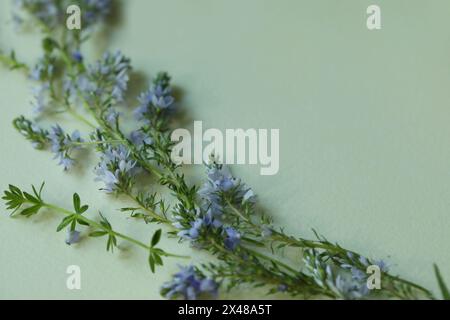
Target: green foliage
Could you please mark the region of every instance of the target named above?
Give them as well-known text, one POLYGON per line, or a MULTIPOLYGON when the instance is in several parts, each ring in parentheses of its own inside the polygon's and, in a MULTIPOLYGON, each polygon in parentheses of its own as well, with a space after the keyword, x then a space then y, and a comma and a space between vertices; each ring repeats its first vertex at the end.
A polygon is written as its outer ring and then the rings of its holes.
POLYGON ((32 122, 24 117, 25 116, 21 116, 13 120, 13 125, 16 130, 29 141, 31 142, 36 149, 42 149, 46 146, 49 141, 48 136, 48 131, 34 126, 32 122))
POLYGON ((99 229, 89 234, 90 237, 100 237, 107 236, 107 241, 106 250, 109 251, 113 252, 115 246, 116 248, 117 246, 117 239, 116 234, 113 230, 111 225, 108 220, 104 217, 102 213, 99 213, 100 217, 100 225, 101 229, 99 229))
POLYGON ((8 56, 4 54, 0 51, 0 63, 4 64, 5 66, 11 70, 17 70, 19 69, 28 70, 28 68, 26 64, 22 63, 17 60, 15 51, 13 49, 8 56))
POLYGON ((153 235, 151 240, 148 261, 152 273, 156 272, 155 271, 156 266, 163 266, 163 263, 162 256, 165 256, 166 254, 162 249, 156 248, 155 247, 159 242, 161 238, 162 230, 158 229, 153 235))
POLYGON ((28 193, 21 190, 17 187, 13 185, 9 185, 9 190, 5 190, 2 199, 6 201, 7 209, 12 210, 11 217, 18 212, 18 214, 26 217, 30 217, 38 213, 41 208, 45 205, 42 199, 41 195, 44 184, 43 182, 38 190, 32 185, 33 194, 28 193))
POLYGON ((69 226, 73 232, 76 228, 77 224, 79 224, 84 226, 88 226, 91 224, 81 215, 84 213, 90 208, 86 205, 81 206, 81 203, 79 195, 76 192, 73 196, 73 205, 75 212, 76 213, 68 214, 62 221, 57 228, 57 232, 59 232, 65 228, 69 226))

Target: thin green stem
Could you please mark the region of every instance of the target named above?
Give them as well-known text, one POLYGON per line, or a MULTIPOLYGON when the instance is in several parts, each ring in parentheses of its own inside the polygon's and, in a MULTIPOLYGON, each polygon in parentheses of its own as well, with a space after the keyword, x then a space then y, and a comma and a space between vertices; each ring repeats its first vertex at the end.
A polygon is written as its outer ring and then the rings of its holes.
POLYGON ((71 116, 78 120, 82 122, 93 129, 97 128, 96 127, 96 126, 84 117, 79 114, 71 108, 70 107, 65 110, 71 115, 71 116))
MULTIPOLYGON (((89 225, 93 227, 104 231, 110 233, 110 234, 129 242, 134 244, 148 251, 152 251, 154 248, 148 245, 147 245, 140 241, 135 239, 116 231, 108 229, 99 223, 82 215, 78 215, 79 220, 80 219, 89 225)), ((63 214, 67 216, 75 215, 76 213, 66 209, 57 206, 52 204, 44 203, 41 206, 63 214)), ((165 252, 163 255, 167 257, 182 258, 189 258, 189 257, 165 252)))
POLYGON ((76 146, 86 146, 99 145, 109 143, 113 144, 114 143, 123 143, 123 140, 106 140, 104 141, 98 141, 80 142, 72 142, 71 145, 76 146))

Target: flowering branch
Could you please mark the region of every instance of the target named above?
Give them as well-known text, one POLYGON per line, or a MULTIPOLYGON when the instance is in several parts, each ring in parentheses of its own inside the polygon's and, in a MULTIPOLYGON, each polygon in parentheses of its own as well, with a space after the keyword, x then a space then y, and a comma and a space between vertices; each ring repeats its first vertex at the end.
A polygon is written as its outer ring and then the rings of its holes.
POLYGON ((65 216, 57 228, 57 233, 67 228, 67 235, 66 242, 69 246, 80 241, 80 231, 77 231, 77 226, 83 226, 88 227, 92 230, 89 234, 89 237, 107 237, 107 243, 106 250, 112 252, 117 245, 117 238, 120 238, 137 246, 146 250, 149 254, 149 265, 154 274, 156 265, 163 266, 162 257, 188 258, 187 257, 169 253, 157 247, 161 237, 162 229, 157 230, 153 235, 149 245, 114 230, 108 220, 99 212, 100 222, 97 222, 82 215, 89 210, 89 205, 81 205, 80 197, 76 192, 73 196, 73 211, 51 204, 44 202, 41 196, 44 184, 38 190, 32 185, 32 193, 25 192, 13 185, 9 185, 9 189, 4 191, 4 196, 1 198, 6 201, 7 209, 12 211, 11 216, 18 215, 28 218, 37 214, 43 209, 47 209, 65 216))
MULTIPOLYGON (((57 112, 66 114, 90 129, 87 141, 79 131, 68 134, 58 124, 47 130, 22 116, 14 120, 14 127, 37 149, 50 148, 64 170, 70 170, 76 163, 77 149, 93 147, 99 156, 99 162, 94 171, 98 180, 104 183, 103 191, 109 194, 126 196, 135 203, 135 207, 121 209, 134 217, 149 223, 165 224, 170 230, 170 235, 182 241, 189 241, 193 247, 212 253, 220 262, 186 267, 175 275, 172 281, 163 286, 161 293, 168 298, 196 298, 205 295, 215 296, 220 285, 230 289, 243 283, 269 287, 269 293, 286 292, 293 296, 312 297, 321 296, 353 299, 382 297, 407 299, 434 298, 431 292, 419 285, 392 275, 383 261, 375 261, 330 242, 316 233, 317 241, 289 236, 274 226, 272 219, 256 209, 256 198, 253 191, 213 158, 207 168, 207 180, 202 186, 190 185, 182 172, 182 167, 171 160, 172 147, 170 123, 176 116, 175 99, 172 94, 169 76, 165 73, 158 74, 148 89, 138 97, 139 105, 134 112, 137 121, 132 132, 128 133, 122 129, 122 118, 116 108, 125 104, 131 66, 131 61, 119 52, 113 54, 107 53, 93 65, 85 63, 81 47, 110 10, 111 2, 107 0, 96 1, 78 0, 88 22, 86 31, 69 32, 62 26, 59 15, 48 15, 51 11, 61 12, 65 1, 47 0, 22 0, 22 9, 29 14, 44 32, 43 56, 33 69, 17 61, 15 54, 0 58, 9 68, 27 70, 31 80, 38 84, 34 91, 33 112, 41 117, 57 112), (166 186, 176 198, 176 204, 171 208, 160 195, 148 193, 136 184, 137 176, 148 173, 161 185, 166 186), (383 280, 383 289, 370 291, 367 286, 368 276, 366 271, 369 266, 379 267, 383 280), (303 266, 284 257, 282 250, 287 247, 300 249, 303 266)), ((79 198, 74 197, 74 212, 46 204, 40 200, 40 194, 33 187, 35 203, 17 188, 11 188, 4 194, 11 209, 19 209, 23 204, 31 205, 20 212, 26 216, 45 207, 66 215, 58 230, 68 228, 72 239, 77 236, 75 228, 78 224, 94 227, 93 237, 108 237, 107 250, 116 246, 116 238, 127 240, 149 251, 149 262, 153 272, 156 265, 162 265, 161 257, 176 257, 155 247, 161 236, 160 230, 154 234, 149 246, 113 230, 103 215, 100 222, 90 220, 81 215, 88 209, 79 205, 79 198)))

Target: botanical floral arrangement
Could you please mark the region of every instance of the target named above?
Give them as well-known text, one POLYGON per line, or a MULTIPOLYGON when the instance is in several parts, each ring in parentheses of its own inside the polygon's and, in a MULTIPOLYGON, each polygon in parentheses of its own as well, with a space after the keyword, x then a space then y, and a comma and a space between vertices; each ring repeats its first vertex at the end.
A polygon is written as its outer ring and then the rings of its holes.
MULTIPOLYGON (((256 206, 256 198, 251 188, 230 173, 229 169, 212 158, 206 168, 207 176, 202 186, 192 185, 182 173, 183 166, 172 162, 170 155, 173 143, 169 138, 178 114, 168 74, 159 72, 146 91, 137 98, 139 104, 134 111, 133 132, 125 131, 122 114, 128 110, 124 108, 132 62, 121 53, 105 53, 101 59, 93 63, 87 63, 81 48, 98 29, 112 9, 113 2, 109 0, 18 0, 14 18, 19 28, 36 27, 42 32, 42 56, 32 68, 18 61, 14 52, 0 55, 0 61, 10 69, 24 71, 33 85, 33 121, 21 116, 14 120, 14 126, 37 150, 50 149, 58 163, 67 171, 77 164, 76 149, 91 148, 98 154, 98 163, 94 169, 97 180, 105 183, 101 191, 113 196, 124 195, 135 203, 134 207, 122 207, 121 211, 148 224, 152 223, 164 226, 167 236, 190 242, 193 248, 207 252, 215 258, 212 263, 185 266, 161 288, 161 294, 168 299, 191 299, 216 297, 219 289, 230 289, 243 284, 267 288, 270 295, 279 291, 300 298, 362 299, 385 298, 408 299, 436 299, 432 293, 421 286, 391 274, 383 261, 370 259, 361 254, 348 250, 316 233, 317 239, 311 240, 287 234, 256 206), (66 115, 90 131, 68 133, 57 124, 49 128, 42 128, 41 120, 54 113, 66 115), (66 7, 74 3, 81 8, 83 23, 82 30, 66 30, 66 7), (148 192, 148 186, 140 186, 136 180, 143 176, 149 176, 156 183, 168 188, 176 204, 170 206, 164 195, 148 192), (382 287, 374 290, 368 290, 368 266, 376 266, 381 273, 382 287), (294 248, 302 257, 303 265, 285 259, 283 253, 286 248, 294 248)), ((165 251, 157 246, 163 234, 162 229, 155 232, 147 244, 116 231, 102 214, 97 218, 87 218, 89 207, 82 204, 79 196, 74 194, 71 209, 58 207, 43 200, 43 184, 27 192, 11 184, 2 197, 13 214, 29 218, 45 209, 63 215, 57 231, 67 230, 67 244, 74 244, 80 241, 80 233, 84 227, 92 238, 104 237, 107 241, 106 249, 111 251, 118 246, 118 239, 132 243, 148 252, 148 262, 152 273, 167 258, 183 258, 165 251)), ((436 274, 444 298, 449 299, 450 295, 435 265, 436 274)))

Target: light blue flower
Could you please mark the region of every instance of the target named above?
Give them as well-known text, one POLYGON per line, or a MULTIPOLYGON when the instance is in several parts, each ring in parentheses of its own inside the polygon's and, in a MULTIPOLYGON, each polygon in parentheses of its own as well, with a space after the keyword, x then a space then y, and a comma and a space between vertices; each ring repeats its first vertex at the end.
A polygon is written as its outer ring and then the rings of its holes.
POLYGON ((79 51, 76 51, 72 52, 71 56, 74 61, 78 63, 84 62, 83 61, 83 56, 81 52, 79 51))
POLYGON ((54 158, 59 160, 59 165, 63 166, 64 170, 68 170, 73 167, 74 161, 70 155, 72 151, 80 148, 77 143, 81 143, 85 140, 82 139, 78 130, 74 131, 71 135, 67 135, 59 125, 56 125, 51 128, 50 134, 49 132, 48 136, 51 146, 51 151, 55 154, 54 158))
POLYGON ((105 19, 106 16, 110 13, 112 5, 110 0, 83 0, 82 10, 83 16, 83 20, 87 27, 90 27, 105 19))
POLYGON ((106 185, 101 189, 108 193, 112 193, 119 190, 129 188, 134 178, 136 166, 136 162, 131 159, 129 150, 123 145, 113 147, 109 146, 102 154, 100 163, 95 167, 94 171, 96 175, 95 181, 101 181, 106 185))
POLYGON ((218 284, 212 279, 207 278, 195 270, 193 266, 189 266, 187 267, 181 267, 180 271, 174 275, 172 281, 165 283, 162 287, 161 292, 163 296, 169 299, 176 299, 178 298, 190 300, 196 300, 197 298, 205 296, 210 297, 217 297, 218 284))
POLYGON ((18 7, 27 11, 39 21, 43 24, 49 28, 53 28, 57 26, 61 21, 61 12, 58 8, 58 1, 54 0, 16 0, 16 4, 18 7))
MULTIPOLYGON (((204 221, 201 219, 196 219, 195 221, 191 222, 191 228, 186 230, 183 230, 178 233, 178 236, 182 237, 182 238, 191 240, 195 240, 199 237, 201 230, 204 225, 204 221)), ((177 225, 181 227, 183 226, 179 225, 177 225)))
POLYGON ((239 245, 241 240, 241 236, 234 228, 228 227, 225 230, 226 235, 226 239, 224 240, 224 244, 226 248, 232 251, 234 251, 238 245, 239 245))
POLYGON ((80 240, 80 232, 79 232, 75 230, 71 230, 71 228, 69 228, 67 230, 67 234, 66 239, 65 241, 67 245, 71 245, 79 242, 80 240))
POLYGON ((135 130, 130 133, 130 139, 134 145, 138 147, 139 148, 145 145, 150 145, 153 143, 153 139, 147 134, 141 130, 135 130))
POLYGON ((134 113, 136 120, 144 120, 145 122, 149 122, 153 115, 164 110, 170 109, 174 106, 175 99, 172 95, 172 90, 170 86, 170 79, 168 75, 164 73, 160 73, 154 81, 147 91, 142 93, 138 98, 139 106, 135 109, 134 113))
POLYGON ((286 292, 288 290, 288 286, 286 284, 282 284, 278 286, 277 290, 280 292, 286 292))
POLYGON ((94 98, 99 100, 103 103, 108 102, 113 98, 113 103, 119 103, 124 101, 124 96, 128 86, 129 78, 129 72, 131 69, 130 60, 123 55, 119 50, 116 53, 112 54, 108 52, 103 55, 102 59, 98 61, 94 64, 89 66, 86 74, 80 76, 77 82, 78 89, 83 92, 85 98, 89 101, 94 98))
POLYGON ((107 111, 105 117, 105 119, 111 127, 115 128, 118 120, 121 114, 122 113, 117 112, 113 107, 109 107, 107 111))

